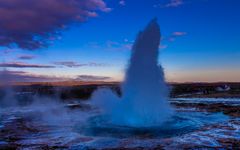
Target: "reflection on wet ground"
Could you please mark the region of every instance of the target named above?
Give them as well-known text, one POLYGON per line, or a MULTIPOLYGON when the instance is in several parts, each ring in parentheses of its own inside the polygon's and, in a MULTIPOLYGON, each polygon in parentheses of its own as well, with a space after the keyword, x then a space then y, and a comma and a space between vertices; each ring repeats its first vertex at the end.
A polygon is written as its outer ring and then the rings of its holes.
MULTIPOLYGON (((75 104, 68 104, 65 106, 61 105, 43 108, 44 107, 31 107, 5 108, 0 110, 0 149, 14 149, 18 148, 41 149, 127 149, 155 149, 167 148, 171 149, 198 148, 239 148, 240 144, 240 117, 224 113, 224 108, 213 111, 209 111, 209 106, 213 107, 215 105, 220 106, 219 103, 223 103, 222 99, 215 99, 207 104, 208 99, 203 99, 199 100, 191 99, 173 99, 172 104, 176 106, 176 112, 173 118, 169 119, 169 121, 159 126, 141 128, 137 128, 122 126, 111 124, 106 116, 100 116, 96 110, 86 109, 81 109, 84 107, 89 107, 89 105, 75 104), (198 105, 193 104, 198 102, 198 105), (201 103, 201 110, 199 105, 201 103)), ((224 98, 224 107, 231 105, 224 98)), ((233 105, 239 109, 239 105, 233 105)), ((240 103, 239 100, 234 103, 240 103)))

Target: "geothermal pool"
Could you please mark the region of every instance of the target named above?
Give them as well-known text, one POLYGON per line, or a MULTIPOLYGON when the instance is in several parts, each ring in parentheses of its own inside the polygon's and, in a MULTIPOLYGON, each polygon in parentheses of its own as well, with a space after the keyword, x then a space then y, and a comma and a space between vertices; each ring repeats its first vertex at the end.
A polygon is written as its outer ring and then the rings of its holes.
POLYGON ((136 137, 140 138, 146 136, 150 138, 169 138, 189 133, 199 129, 205 125, 209 125, 218 123, 226 121, 228 121, 229 118, 221 113, 212 113, 214 114, 203 112, 191 112, 183 111, 181 112, 179 111, 165 122, 159 125, 156 124, 155 126, 143 127, 120 126, 117 124, 113 124, 109 121, 107 116, 97 116, 90 118, 89 119, 87 125, 83 125, 85 126, 79 128, 79 132, 80 131, 84 134, 90 136, 100 136, 122 138, 136 137))

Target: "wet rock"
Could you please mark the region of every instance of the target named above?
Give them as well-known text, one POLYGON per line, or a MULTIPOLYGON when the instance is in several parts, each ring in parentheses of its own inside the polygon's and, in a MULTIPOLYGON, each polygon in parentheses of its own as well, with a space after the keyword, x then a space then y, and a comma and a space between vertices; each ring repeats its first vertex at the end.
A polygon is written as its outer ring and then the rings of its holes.
POLYGON ((221 143, 222 147, 222 148, 233 149, 240 149, 240 138, 239 140, 230 138, 227 139, 225 138, 223 139, 218 139, 218 142, 221 143))
POLYGON ((17 119, 13 121, 15 122, 6 123, 4 128, 0 129, 0 137, 6 141, 10 142, 14 142, 22 138, 21 137, 21 136, 37 132, 39 132, 33 125, 29 123, 25 120, 20 118, 17 119))
POLYGON ((178 108, 195 108, 201 111, 206 110, 204 111, 215 112, 222 112, 227 115, 234 117, 240 117, 240 106, 234 106, 226 105, 222 103, 209 104, 197 103, 173 103, 173 105, 174 105, 178 108))
POLYGON ((83 111, 87 111, 92 109, 92 107, 91 106, 87 104, 82 104, 78 103, 76 104, 67 104, 66 107, 75 110, 73 109, 78 109, 83 111))
POLYGON ((17 149, 17 145, 5 143, 6 144, 1 143, 3 144, 0 143, 0 149, 3 150, 16 150, 17 149))

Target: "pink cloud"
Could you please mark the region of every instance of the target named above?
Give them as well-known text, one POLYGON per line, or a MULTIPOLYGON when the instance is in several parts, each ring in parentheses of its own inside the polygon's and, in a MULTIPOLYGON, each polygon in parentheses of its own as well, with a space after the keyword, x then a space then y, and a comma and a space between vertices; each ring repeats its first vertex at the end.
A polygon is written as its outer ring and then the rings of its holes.
POLYGON ((98 49, 103 48, 104 50, 104 48, 108 50, 113 50, 118 51, 125 50, 129 50, 131 49, 133 45, 133 41, 129 40, 125 38, 125 39, 122 40, 124 41, 113 41, 109 40, 104 43, 92 42, 87 45, 91 47, 91 48, 98 49))
POLYGON ((167 45, 161 45, 160 44, 159 49, 165 49, 169 46, 167 45))
POLYGON ((71 68, 84 67, 84 66, 97 67, 106 66, 106 64, 93 62, 85 63, 80 63, 72 61, 62 61, 58 62, 54 62, 55 65, 67 67, 71 68))
POLYGON ((76 62, 70 61, 63 61, 59 62, 54 62, 55 65, 63 66, 72 68, 75 67, 79 67, 86 66, 86 64, 81 64, 76 62))
POLYGON ((111 77, 105 76, 87 75, 80 75, 75 78, 71 77, 59 77, 55 76, 43 75, 34 74, 29 72, 21 71, 15 71, 3 70, 5 71, 0 71, 0 85, 6 82, 6 83, 21 82, 45 82, 62 81, 99 81, 108 81, 112 79, 111 77))
POLYGON ((133 44, 134 43, 128 40, 129 39, 124 39, 124 43, 119 42, 109 41, 106 42, 107 48, 114 50, 130 50, 132 48, 133 44))
POLYGON ((187 34, 186 32, 173 32, 173 36, 183 36, 187 34))
POLYGON ((120 5, 125 6, 126 4, 125 0, 120 0, 119 3, 120 5))
POLYGON ((129 50, 132 48, 133 44, 131 43, 127 43, 129 44, 125 44, 124 47, 129 50))
POLYGON ((153 7, 158 8, 158 7, 162 8, 177 7, 178 7, 184 4, 184 1, 182 0, 168 0, 168 2, 164 4, 164 3, 157 4, 153 5, 153 7))
POLYGON ((162 37, 161 41, 166 42, 164 41, 173 42, 177 39, 176 38, 187 35, 187 32, 183 32, 177 31, 175 33, 174 31, 171 35, 164 37, 162 37))
POLYGON ((7 81, 7 83, 16 82, 46 82, 59 81, 70 80, 67 78, 53 76, 39 75, 38 75, 27 72, 21 71, 15 71, 3 70, 5 71, 0 71, 0 83, 5 83, 3 82, 7 81), (6 81, 3 81, 4 80, 6 81))
POLYGON ((12 49, 7 49, 3 50, 3 52, 4 54, 8 54, 14 52, 14 50, 12 49))
POLYGON ((111 77, 106 76, 102 76, 88 75, 80 75, 74 80, 87 81, 104 81, 112 79, 111 77))
POLYGON ((119 42, 115 42, 115 41, 108 40, 106 43, 107 47, 110 48, 117 47, 121 44, 119 42))
POLYGON ((172 37, 172 36, 168 38, 168 41, 173 42, 175 41, 175 37, 172 37))
POLYGON ((47 65, 35 64, 31 64, 20 62, 8 62, 6 63, 0 63, 0 68, 55 68, 55 66, 47 65))
POLYGON ((47 47, 50 43, 48 42, 59 36, 61 30, 67 28, 70 24, 75 23, 81 23, 92 17, 96 17, 99 11, 106 12, 111 11, 111 8, 108 8, 103 0, 0 0, 0 46, 4 46, 11 47, 15 45, 23 49, 30 49, 30 50, 47 47))
POLYGON ((36 57, 32 55, 20 55, 22 56, 18 56, 18 59, 26 60, 30 60, 36 57))
POLYGON ((170 2, 166 4, 165 3, 165 7, 177 7, 184 4, 183 0, 170 0, 170 2))

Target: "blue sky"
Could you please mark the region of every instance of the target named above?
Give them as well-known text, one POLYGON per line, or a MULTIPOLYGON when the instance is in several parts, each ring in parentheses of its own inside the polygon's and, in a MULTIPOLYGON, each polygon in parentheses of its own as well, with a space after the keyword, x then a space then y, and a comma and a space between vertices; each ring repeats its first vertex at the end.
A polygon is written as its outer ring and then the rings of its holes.
POLYGON ((10 63, 33 64, 53 66, 55 67, 10 67, 5 66, 4 69, 11 71, 23 71, 28 75, 57 77, 62 78, 77 78, 78 76, 85 75, 96 77, 102 76, 111 77, 111 80, 122 80, 124 75, 124 71, 131 53, 131 46, 138 32, 145 27, 152 18, 156 17, 160 25, 162 34, 159 61, 163 66, 165 70, 167 80, 171 82, 206 82, 229 81, 240 81, 240 58, 240 48, 239 44, 240 38, 240 1, 236 0, 135 0, 128 0, 122 1, 114 0, 105 0, 106 7, 112 9, 109 11, 97 11, 98 17, 89 17, 81 23, 67 23, 67 29, 61 30, 61 35, 57 35, 56 40, 51 41, 51 45, 47 47, 30 50, 16 46, 11 48, 1 45, 2 59, 1 57, 2 64, 10 63), (18 59, 19 56, 35 56, 30 59, 18 59), (65 62, 75 62, 71 66, 67 66, 65 62))

